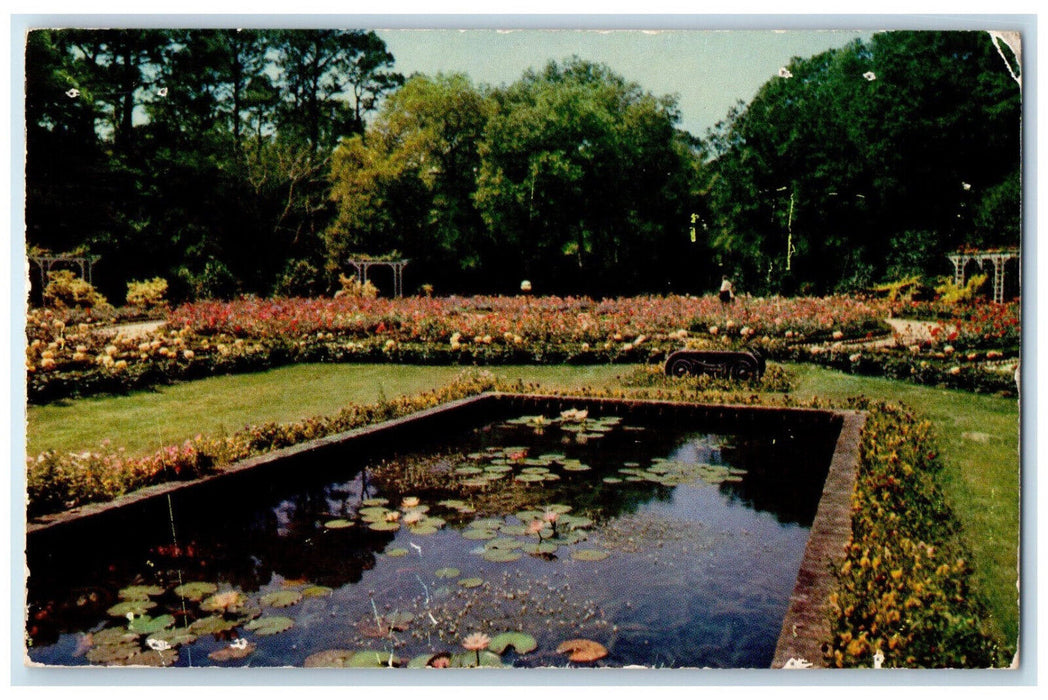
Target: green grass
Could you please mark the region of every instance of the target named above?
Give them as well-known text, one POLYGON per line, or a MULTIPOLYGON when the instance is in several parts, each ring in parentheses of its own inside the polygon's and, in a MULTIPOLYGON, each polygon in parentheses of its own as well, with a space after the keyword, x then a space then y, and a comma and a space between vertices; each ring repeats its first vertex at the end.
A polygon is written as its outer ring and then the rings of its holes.
MULTIPOLYGON (((297 365, 255 374, 217 377, 124 396, 98 397, 28 408, 28 453, 34 455, 46 449, 73 451, 96 448, 106 439, 134 454, 149 452, 158 446, 179 443, 197 434, 222 435, 252 423, 290 421, 316 415, 329 415, 348 403, 366 403, 438 387, 452 380, 463 368, 372 365, 297 365)), ((1015 640, 1018 634, 1017 577, 1019 509, 1018 406, 1014 400, 846 374, 804 365, 792 366, 797 375, 797 395, 844 399, 856 395, 902 402, 929 419, 934 425, 946 466, 941 477, 942 489, 963 524, 965 541, 973 556, 978 586, 989 600, 991 621, 1006 639, 1015 640)), ((492 369, 500 376, 562 388, 582 386, 614 386, 628 366, 511 366, 492 369)))
MULTIPOLYGON (((178 444, 198 434, 221 436, 247 425, 269 421, 288 422, 313 416, 333 414, 348 403, 365 404, 388 398, 417 393, 446 384, 463 371, 461 367, 378 365, 309 364, 284 367, 258 373, 215 377, 122 396, 94 397, 28 407, 27 453, 33 456, 51 448, 62 452, 98 449, 107 438, 112 447, 124 447, 129 455, 145 454, 165 445, 178 444)), ((626 369, 621 366, 508 366, 495 369, 500 376, 563 387, 606 385, 626 369)))

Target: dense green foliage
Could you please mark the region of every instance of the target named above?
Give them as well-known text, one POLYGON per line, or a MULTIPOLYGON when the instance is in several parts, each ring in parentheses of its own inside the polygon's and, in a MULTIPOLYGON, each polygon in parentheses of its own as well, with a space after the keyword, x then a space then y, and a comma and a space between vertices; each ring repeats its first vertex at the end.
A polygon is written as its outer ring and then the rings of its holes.
MULTIPOLYGON (((1020 241, 1021 93, 986 32, 893 31, 791 63, 701 140, 679 129, 676 98, 651 94, 604 67, 575 57, 531 70, 510 85, 477 87, 464 75, 416 75, 406 82, 392 70, 394 59, 374 32, 326 30, 43 30, 30 33, 27 45, 28 238, 31 246, 59 252, 80 251, 102 256, 94 279, 105 296, 120 299, 129 279, 166 278, 172 300, 245 294, 313 295, 335 291, 348 256, 399 254, 410 259, 405 288, 447 293, 508 292, 527 278, 539 294, 707 293, 726 272, 742 291, 758 293, 825 293, 869 287, 881 281, 951 272, 943 254, 962 246, 1012 247, 1020 241)), ((374 282, 389 295, 389 280, 376 271, 374 282)))
POLYGON ((400 84, 402 77, 388 70, 394 61, 374 32, 353 31, 229 30, 113 30, 40 30, 29 33, 26 47, 27 227, 29 247, 57 252, 87 251, 100 257, 94 281, 109 298, 123 298, 128 280, 162 277, 169 281, 171 298, 227 296, 240 292, 270 293, 281 276, 306 260, 323 267, 322 231, 330 215, 328 174, 331 152, 340 137, 362 131, 365 115, 375 109, 378 97, 400 84))
POLYGON ((953 273, 943 254, 963 246, 998 247, 1019 245, 1020 124, 1021 95, 985 32, 899 32, 876 33, 868 44, 860 42, 789 64, 787 77, 772 78, 745 109, 733 113, 708 140, 711 153, 709 212, 711 243, 725 266, 743 278, 743 288, 813 293, 864 287, 885 278, 953 273))

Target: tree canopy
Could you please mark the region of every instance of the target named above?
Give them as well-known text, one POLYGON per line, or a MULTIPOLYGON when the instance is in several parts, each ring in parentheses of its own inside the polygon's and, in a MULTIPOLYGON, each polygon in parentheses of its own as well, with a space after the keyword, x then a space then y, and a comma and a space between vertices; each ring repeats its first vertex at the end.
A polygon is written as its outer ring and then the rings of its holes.
POLYGON ((824 292, 866 286, 883 278, 932 273, 947 264, 943 254, 960 246, 1018 246, 1020 233, 1021 95, 985 32, 897 32, 876 33, 869 43, 861 42, 790 63, 783 76, 768 81, 749 105, 731 115, 708 140, 714 157, 706 170, 715 222, 710 241, 725 267, 736 272, 751 289, 824 292))
POLYGON ((428 282, 440 293, 513 292, 528 278, 538 293, 610 295, 644 292, 708 292, 724 272, 745 292, 828 293, 912 275, 945 272, 945 253, 960 247, 1016 247, 1021 238, 1021 89, 986 31, 890 31, 815 56, 795 59, 701 139, 680 130, 676 97, 654 95, 602 65, 575 57, 528 71, 508 86, 477 86, 464 74, 400 76, 394 59, 376 33, 359 30, 113 30, 33 30, 26 43, 27 235, 31 247, 101 255, 95 278, 110 298, 121 299, 126 280, 165 276, 175 297, 330 293, 349 256, 399 253, 409 259, 408 292, 428 282))

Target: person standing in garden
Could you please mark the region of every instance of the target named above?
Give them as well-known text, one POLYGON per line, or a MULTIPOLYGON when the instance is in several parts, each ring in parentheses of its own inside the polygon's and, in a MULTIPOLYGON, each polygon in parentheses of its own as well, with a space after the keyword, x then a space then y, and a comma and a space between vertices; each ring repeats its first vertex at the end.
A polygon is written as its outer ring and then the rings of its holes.
POLYGON ((719 297, 721 302, 726 305, 732 303, 734 299, 734 295, 733 286, 727 275, 722 275, 722 281, 719 292, 719 297))

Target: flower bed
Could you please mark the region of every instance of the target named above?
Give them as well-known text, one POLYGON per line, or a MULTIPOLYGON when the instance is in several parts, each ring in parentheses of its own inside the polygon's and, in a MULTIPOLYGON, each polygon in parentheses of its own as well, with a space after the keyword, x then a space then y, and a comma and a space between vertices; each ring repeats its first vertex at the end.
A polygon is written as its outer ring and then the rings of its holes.
POLYGON ((945 353, 918 346, 905 348, 859 348, 842 346, 815 346, 780 347, 770 354, 777 360, 815 364, 850 373, 912 382, 919 384, 1015 397, 1017 393, 1015 364, 1019 359, 1013 354, 1009 356, 999 351, 956 353, 945 353))
POLYGON ((430 364, 527 364, 661 362, 669 352, 687 344, 693 347, 733 347, 746 343, 791 342, 861 336, 882 331, 879 320, 886 312, 886 307, 847 298, 747 299, 726 308, 713 297, 643 297, 598 301, 582 298, 455 297, 438 299, 249 299, 232 302, 204 302, 183 306, 171 313, 166 328, 141 337, 107 336, 87 323, 69 324, 51 311, 31 312, 27 326, 28 400, 38 403, 71 396, 132 390, 160 383, 232 372, 256 371, 294 362, 388 362, 430 364))
POLYGON ((982 628, 983 603, 968 584, 971 574, 957 534, 957 522, 935 484, 934 475, 942 468, 927 422, 920 422, 902 408, 890 405, 869 406, 869 417, 862 437, 859 479, 853 497, 853 536, 846 558, 837 571, 838 586, 830 601, 834 613, 832 642, 826 661, 836 667, 975 668, 999 667, 1011 661, 1006 653, 982 628))
POLYGON ((940 302, 912 302, 894 308, 895 316, 936 322, 936 326, 931 329, 932 345, 939 348, 949 346, 960 352, 976 350, 999 349, 1017 350, 1021 342, 1021 303, 1017 300, 1001 304, 983 301, 960 304, 944 304, 940 302))

